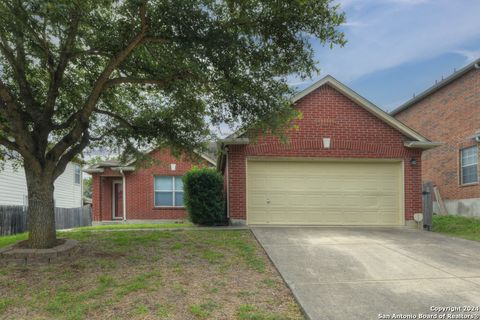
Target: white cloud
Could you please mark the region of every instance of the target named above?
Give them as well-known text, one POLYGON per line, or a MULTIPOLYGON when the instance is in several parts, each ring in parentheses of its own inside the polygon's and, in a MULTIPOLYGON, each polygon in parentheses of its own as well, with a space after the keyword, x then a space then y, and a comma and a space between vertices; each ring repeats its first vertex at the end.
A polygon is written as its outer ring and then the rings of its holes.
POLYGON ((477 59, 480 58, 480 50, 455 50, 453 52, 465 57, 467 63, 472 62, 477 59))
POLYGON ((358 27, 364 26, 368 25, 364 22, 358 21, 348 21, 341 26, 343 27, 358 27))
POLYGON ((377 5, 389 5, 396 4, 400 5, 409 6, 422 4, 431 1, 429 0, 338 0, 334 2, 340 5, 343 10, 348 9, 361 10, 366 7, 377 5))
POLYGON ((462 54, 471 59, 475 55, 475 51, 462 50, 465 43, 478 37, 479 24, 478 15, 480 11, 480 1, 467 0, 461 1, 440 0, 429 2, 425 0, 340 0, 341 5, 346 11, 348 24, 344 28, 348 42, 344 48, 335 48, 331 50, 322 48, 316 43, 316 54, 319 61, 323 77, 328 72, 342 81, 351 81, 367 74, 398 66, 404 63, 422 60, 434 57, 444 53, 455 52, 462 54))

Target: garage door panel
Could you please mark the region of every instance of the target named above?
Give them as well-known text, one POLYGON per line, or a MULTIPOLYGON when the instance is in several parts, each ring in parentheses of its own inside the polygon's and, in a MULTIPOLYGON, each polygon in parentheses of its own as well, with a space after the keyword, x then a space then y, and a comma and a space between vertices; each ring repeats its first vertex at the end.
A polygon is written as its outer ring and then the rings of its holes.
POLYGON ((281 193, 272 193, 259 196, 252 195, 252 204, 263 204, 267 205, 267 200, 270 207, 280 206, 281 207, 291 207, 295 208, 304 207, 309 207, 326 208, 331 207, 356 208, 361 211, 363 209, 358 207, 359 203, 361 203, 363 208, 375 208, 379 207, 397 209, 395 204, 397 197, 393 195, 387 195, 384 193, 367 193, 359 194, 356 192, 342 192, 340 196, 333 191, 317 193, 309 191, 304 193, 291 191, 293 192, 281 193))
POLYGON ((403 223, 401 208, 401 162, 382 163, 352 162, 347 161, 339 162, 249 161, 247 169, 247 219, 249 224, 323 224, 356 225, 397 225, 403 223))

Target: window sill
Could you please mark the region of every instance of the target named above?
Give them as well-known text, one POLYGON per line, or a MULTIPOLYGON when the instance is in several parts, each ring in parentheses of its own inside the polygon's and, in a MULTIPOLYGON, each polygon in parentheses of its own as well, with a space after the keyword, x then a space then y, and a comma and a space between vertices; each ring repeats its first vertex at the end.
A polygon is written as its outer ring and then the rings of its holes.
POLYGON ((460 184, 460 187, 464 187, 475 186, 479 185, 479 182, 472 182, 474 183, 460 184))
POLYGON ((186 208, 183 206, 180 207, 176 206, 160 206, 158 207, 153 207, 153 210, 164 210, 168 209, 179 210, 183 210, 186 208))

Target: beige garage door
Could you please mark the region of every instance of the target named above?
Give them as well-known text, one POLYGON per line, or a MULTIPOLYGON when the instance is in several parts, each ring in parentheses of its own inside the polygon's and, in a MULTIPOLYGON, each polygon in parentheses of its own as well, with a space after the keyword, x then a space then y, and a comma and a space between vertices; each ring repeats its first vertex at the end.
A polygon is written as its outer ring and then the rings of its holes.
POLYGON ((370 162, 338 161, 334 162, 294 161, 257 161, 249 160, 247 164, 247 224, 309 224, 332 225, 403 225, 403 217, 402 166, 401 162, 370 162))

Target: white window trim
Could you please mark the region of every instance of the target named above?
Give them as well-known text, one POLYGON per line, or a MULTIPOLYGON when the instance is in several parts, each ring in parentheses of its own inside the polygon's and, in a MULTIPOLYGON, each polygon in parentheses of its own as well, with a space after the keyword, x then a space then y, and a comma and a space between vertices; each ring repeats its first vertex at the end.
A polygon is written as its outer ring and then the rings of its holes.
POLYGON ((81 171, 81 169, 79 165, 75 164, 74 167, 74 184, 76 185, 80 185, 82 180, 81 171), (78 170, 78 174, 79 180, 78 182, 76 181, 77 173, 77 168, 78 170))
POLYGON ((184 205, 180 206, 176 206, 175 203, 175 197, 177 192, 184 192, 183 189, 180 191, 175 189, 175 179, 180 178, 181 180, 182 176, 178 176, 158 175, 154 175, 153 184, 154 182, 154 207, 157 208, 185 208, 185 206, 184 205), (155 196, 157 192, 168 192, 172 193, 172 204, 171 206, 163 205, 157 205, 156 203, 155 196), (158 177, 171 177, 172 179, 172 190, 168 190, 162 189, 157 190, 156 188, 155 179, 158 177))
POLYGON ((465 186, 478 184, 478 180, 479 176, 478 171, 478 146, 476 145, 472 145, 474 146, 471 146, 460 149, 460 185, 465 186), (476 166, 477 175, 477 179, 476 181, 464 183, 463 180, 463 170, 466 166, 467 167, 473 166, 474 165, 476 166), (475 150, 477 153, 477 160, 475 164, 463 165, 463 151, 471 148, 475 148, 475 150))

